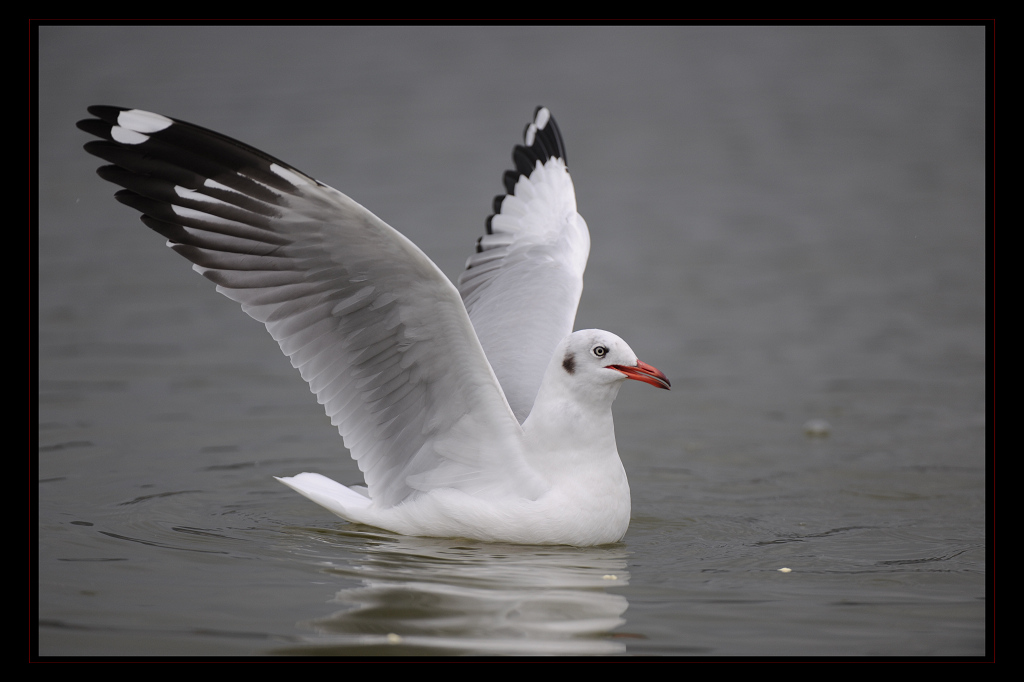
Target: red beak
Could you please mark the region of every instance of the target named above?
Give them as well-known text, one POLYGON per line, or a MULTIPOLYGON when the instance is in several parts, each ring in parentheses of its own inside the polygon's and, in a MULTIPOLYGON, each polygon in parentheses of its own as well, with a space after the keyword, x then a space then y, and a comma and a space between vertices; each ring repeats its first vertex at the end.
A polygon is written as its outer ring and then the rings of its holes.
POLYGON ((637 365, 634 367, 619 365, 609 365, 608 368, 617 370, 630 379, 641 381, 663 389, 670 390, 670 381, 665 374, 656 368, 637 359, 637 365))

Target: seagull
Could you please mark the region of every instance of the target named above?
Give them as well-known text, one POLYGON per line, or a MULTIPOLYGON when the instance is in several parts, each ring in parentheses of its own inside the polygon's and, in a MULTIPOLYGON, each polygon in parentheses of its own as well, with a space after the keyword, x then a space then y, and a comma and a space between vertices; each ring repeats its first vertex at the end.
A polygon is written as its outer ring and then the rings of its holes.
POLYGON ((365 486, 345 486, 315 472, 277 479, 343 519, 406 535, 467 538, 496 542, 589 546, 620 542, 630 521, 630 489, 616 446, 611 406, 623 382, 634 380, 669 390, 666 374, 645 363, 614 333, 593 329, 572 332, 590 245, 588 228, 577 207, 561 134, 548 108, 538 107, 513 153, 514 169, 504 173, 504 187, 456 287, 416 245, 351 198, 257 149, 200 126, 137 109, 94 105, 77 127, 101 139, 86 143, 85 150, 111 164, 98 168, 100 177, 121 187, 114 198, 142 213, 141 220, 247 314, 263 323, 325 409, 364 476, 365 486))

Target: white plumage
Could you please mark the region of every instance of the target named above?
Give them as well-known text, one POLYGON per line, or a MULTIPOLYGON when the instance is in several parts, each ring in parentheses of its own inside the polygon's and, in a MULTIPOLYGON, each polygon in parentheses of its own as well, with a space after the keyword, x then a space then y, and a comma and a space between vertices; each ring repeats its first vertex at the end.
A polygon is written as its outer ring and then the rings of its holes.
POLYGON ((548 110, 540 107, 513 154, 516 170, 505 173, 506 194, 495 199, 495 211, 456 288, 411 241, 348 197, 258 150, 203 128, 148 112, 112 107, 90 107, 95 119, 80 121, 79 127, 103 139, 86 144, 86 150, 114 164, 99 169, 100 176, 125 188, 116 198, 143 213, 142 220, 248 314, 263 323, 324 406, 365 476, 366 487, 349 488, 311 472, 279 480, 343 518, 405 534, 466 537, 524 543, 603 544, 621 539, 629 523, 630 492, 615 445, 611 405, 622 382, 628 377, 668 389, 666 376, 640 361, 620 337, 596 329, 571 333, 589 249, 589 233, 577 209, 560 133, 548 110))

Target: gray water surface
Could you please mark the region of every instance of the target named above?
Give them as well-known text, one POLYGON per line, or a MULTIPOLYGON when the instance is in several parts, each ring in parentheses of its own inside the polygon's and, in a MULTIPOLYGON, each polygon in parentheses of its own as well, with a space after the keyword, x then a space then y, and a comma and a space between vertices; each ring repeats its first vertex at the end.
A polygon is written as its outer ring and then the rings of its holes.
POLYGON ((981 656, 986 648, 985 37, 982 27, 52 27, 39 29, 38 647, 41 655, 387 655, 391 654, 981 656), (314 470, 350 484, 361 479, 317 401, 267 333, 113 199, 75 125, 93 103, 145 108, 220 131, 266 151, 345 192, 412 239, 454 280, 480 234, 512 149, 537 104, 549 106, 562 129, 581 211, 594 241, 576 328, 608 328, 673 380, 670 393, 630 381, 615 404, 617 439, 633 494, 633 521, 622 543, 600 548, 524 547, 450 539, 408 538, 345 523, 271 478, 314 470))

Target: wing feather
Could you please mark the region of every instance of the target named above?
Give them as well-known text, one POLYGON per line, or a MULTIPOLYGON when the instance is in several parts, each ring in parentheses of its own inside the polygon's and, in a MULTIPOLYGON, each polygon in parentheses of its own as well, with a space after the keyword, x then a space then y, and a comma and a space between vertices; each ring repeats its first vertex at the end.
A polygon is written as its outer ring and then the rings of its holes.
POLYGON ((485 356, 457 290, 414 244, 348 197, 256 149, 203 128, 147 112, 114 107, 90 107, 95 118, 80 122, 79 127, 100 138, 85 145, 89 152, 114 164, 99 169, 100 176, 124 188, 115 198, 143 213, 143 223, 160 234, 224 295, 240 303, 245 312, 264 324, 316 395, 365 475, 371 498, 384 506, 397 504, 433 486, 485 486, 522 480, 525 489, 535 485, 517 448, 522 434, 485 356), (476 441, 475 455, 467 458, 466 443, 476 441))
POLYGON ((487 220, 487 233, 478 240, 476 252, 469 259, 457 285, 478 337, 516 417, 521 423, 529 415, 554 348, 572 331, 590 245, 588 228, 577 210, 573 184, 566 165, 565 149, 558 127, 547 109, 540 106, 524 133, 524 144, 513 148, 514 171, 507 171, 503 177, 507 195, 495 197, 494 214, 487 220))

